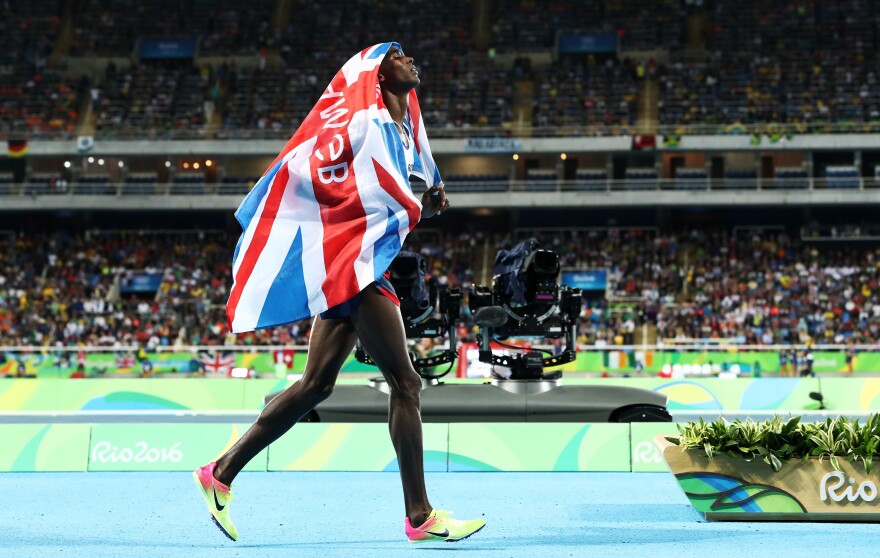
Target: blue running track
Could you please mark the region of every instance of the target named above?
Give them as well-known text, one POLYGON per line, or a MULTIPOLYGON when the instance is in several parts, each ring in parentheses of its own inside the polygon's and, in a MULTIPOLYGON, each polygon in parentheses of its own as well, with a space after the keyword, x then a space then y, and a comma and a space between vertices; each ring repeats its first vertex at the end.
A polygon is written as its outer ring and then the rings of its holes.
POLYGON ((239 542, 228 541, 211 521, 189 473, 0 473, 0 500, 3 504, 0 532, 0 557, 147 557, 151 558, 244 557, 326 557, 345 556, 386 558, 444 556, 516 558, 525 557, 603 557, 618 556, 695 558, 816 556, 826 552, 850 556, 877 556, 877 526, 867 524, 727 523, 705 522, 689 505, 670 474, 623 473, 429 473, 428 484, 434 507, 454 510, 458 518, 486 517, 487 527, 469 539, 456 543, 411 544, 404 539, 402 495, 397 474, 392 473, 242 473, 236 481, 232 515, 240 534, 239 542))

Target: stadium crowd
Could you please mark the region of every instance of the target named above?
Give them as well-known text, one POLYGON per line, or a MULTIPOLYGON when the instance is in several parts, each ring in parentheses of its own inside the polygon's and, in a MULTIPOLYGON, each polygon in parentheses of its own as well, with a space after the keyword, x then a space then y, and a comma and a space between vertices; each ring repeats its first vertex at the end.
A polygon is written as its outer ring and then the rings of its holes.
POLYGON ((766 123, 795 124, 798 130, 824 130, 823 124, 834 123, 858 124, 876 120, 880 106, 870 93, 877 80, 876 54, 877 16, 872 2, 864 0, 829 2, 774 0, 745 0, 738 3, 708 2, 703 30, 704 54, 691 60, 676 55, 663 69, 660 79, 661 101, 660 117, 663 124, 707 124, 766 123))
MULTIPOLYGON (((676 234, 660 234, 649 229, 625 230, 561 231, 547 235, 533 234, 547 247, 559 253, 562 268, 609 270, 608 298, 600 297, 587 301, 578 327, 580 343, 629 344, 640 339, 635 329, 645 324, 655 327, 657 340, 697 341, 725 340, 741 344, 760 345, 810 343, 839 345, 851 341, 861 344, 875 344, 880 337, 880 250, 872 243, 845 242, 817 243, 777 230, 740 230, 735 234, 725 230, 691 230, 676 234)), ((500 239, 498 247, 508 247, 516 238, 500 239)))
MULTIPOLYGON (((224 308, 231 283, 231 253, 238 236, 217 232, 186 233, 89 231, 83 234, 8 235, 0 238, 0 346, 48 345, 75 346, 142 346, 152 350, 155 346, 307 344, 309 321, 237 335, 227 332, 224 308), (156 276, 156 282, 146 289, 132 288, 139 280, 156 276)), ((417 250, 426 258, 430 275, 441 285, 469 285, 473 272, 470 259, 476 238, 445 235, 428 230, 414 234, 404 249, 417 250)))
MULTIPOLYGON (((466 233, 442 233, 428 229, 410 237, 404 248, 421 253, 428 263, 428 280, 469 292, 481 264, 475 260, 483 244, 496 248, 511 247, 523 234, 537 237, 542 247, 559 253, 562 268, 609 270, 607 295, 585 297, 578 327, 579 343, 613 345, 641 343, 641 327, 655 328, 657 340, 726 340, 749 345, 875 343, 880 337, 880 250, 868 243, 850 242, 817 243, 793 237, 782 230, 688 231, 672 234, 649 229, 607 229, 542 232, 529 231, 493 237, 466 233)), ((155 346, 306 344, 309 331, 309 321, 234 336, 225 326, 225 304, 231 282, 230 251, 237 238, 224 232, 181 233, 92 231, 82 234, 23 234, 0 237, 0 346, 38 345, 155 346), (152 288, 139 291, 131 286, 149 275, 157 278, 152 288)), ((465 304, 459 331, 463 340, 472 340, 475 332, 465 304)))
POLYGON ((672 126, 713 125, 739 132, 748 124, 789 124, 802 131, 822 131, 827 123, 856 129, 880 117, 880 105, 871 93, 877 82, 878 17, 871 1, 745 0, 736 4, 680 0, 580 2, 575 0, 492 2, 481 41, 473 37, 474 4, 466 1, 441 4, 360 0, 292 3, 292 13, 282 17, 272 0, 257 0, 241 11, 234 2, 149 0, 134 7, 122 0, 77 0, 51 5, 0 3, 0 132, 71 134, 86 114, 95 113, 97 136, 198 137, 288 137, 345 58, 369 44, 388 39, 375 34, 387 20, 398 23, 397 39, 416 57, 422 77, 420 96, 426 123, 433 128, 506 128, 530 113, 532 125, 582 133, 634 124, 642 81, 653 85, 640 94, 656 99, 659 124, 672 126), (618 53, 567 54, 557 52, 558 33, 616 36, 618 53), (176 60, 154 60, 139 54, 139 39, 159 38, 197 40, 196 54, 176 60), (77 61, 97 57, 100 71, 84 76, 77 61))

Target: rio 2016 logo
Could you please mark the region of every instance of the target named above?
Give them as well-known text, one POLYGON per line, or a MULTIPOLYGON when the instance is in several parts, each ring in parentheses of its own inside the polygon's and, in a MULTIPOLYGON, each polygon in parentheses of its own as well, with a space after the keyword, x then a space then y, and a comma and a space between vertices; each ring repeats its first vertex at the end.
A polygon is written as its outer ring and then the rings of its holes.
POLYGON ((93 462, 104 463, 178 463, 184 458, 180 446, 180 441, 168 448, 160 448, 150 447, 148 443, 143 441, 137 442, 131 447, 121 447, 113 445, 108 441, 97 442, 93 448, 91 458, 93 462))
POLYGON ((659 451, 654 444, 648 441, 643 441, 633 447, 632 458, 634 463, 640 463, 649 464, 662 462, 662 457, 659 451))
POLYGON ((841 502, 845 500, 852 502, 859 500, 866 502, 871 502, 876 498, 878 493, 876 485, 872 481, 867 480, 856 485, 856 480, 850 476, 848 486, 844 487, 847 483, 847 478, 845 474, 838 471, 828 473, 822 478, 819 489, 820 497, 823 502, 830 500, 834 502, 841 502))

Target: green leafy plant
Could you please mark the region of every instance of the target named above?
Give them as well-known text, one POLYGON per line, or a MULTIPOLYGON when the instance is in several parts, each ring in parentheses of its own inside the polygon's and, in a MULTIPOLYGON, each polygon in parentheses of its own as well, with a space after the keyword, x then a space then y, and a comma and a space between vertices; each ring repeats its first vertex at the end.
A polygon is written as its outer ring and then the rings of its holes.
POLYGON ((862 425, 858 419, 839 417, 816 423, 800 423, 800 417, 784 418, 780 416, 761 422, 735 420, 729 423, 724 417, 708 423, 702 420, 677 426, 681 436, 665 438, 685 450, 702 450, 711 459, 716 455, 723 454, 733 458, 748 460, 761 459, 775 471, 779 471, 786 460, 817 457, 821 462, 826 456, 836 470, 840 470, 838 458, 842 457, 854 462, 862 461, 866 473, 870 473, 873 460, 880 446, 880 419, 872 413, 862 425))

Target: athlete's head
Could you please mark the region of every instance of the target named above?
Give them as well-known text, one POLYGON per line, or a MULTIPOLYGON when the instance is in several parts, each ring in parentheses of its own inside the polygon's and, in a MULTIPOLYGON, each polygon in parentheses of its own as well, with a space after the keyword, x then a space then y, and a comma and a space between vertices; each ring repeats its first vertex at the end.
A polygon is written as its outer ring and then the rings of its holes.
POLYGON ((397 46, 392 46, 384 58, 379 67, 378 76, 380 87, 396 95, 406 94, 420 83, 419 76, 412 57, 405 56, 402 50, 397 46))

